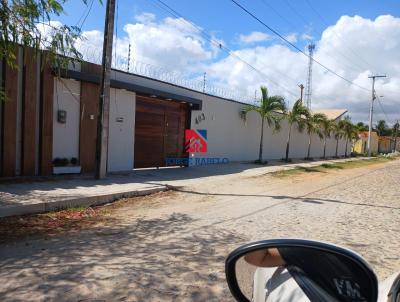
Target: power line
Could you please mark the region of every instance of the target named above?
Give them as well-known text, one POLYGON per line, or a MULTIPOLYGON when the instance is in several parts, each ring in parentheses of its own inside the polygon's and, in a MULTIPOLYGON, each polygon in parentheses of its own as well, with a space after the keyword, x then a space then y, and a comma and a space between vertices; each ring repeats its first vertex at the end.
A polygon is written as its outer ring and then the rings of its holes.
POLYGON ((378 103, 382 112, 385 116, 387 121, 392 123, 394 124, 392 120, 390 120, 390 119, 386 113, 383 107, 381 99, 378 95, 377 97, 378 101, 378 103))
MULTIPOLYGON (((235 0, 231 0, 234 4, 244 11, 253 18, 269 30, 295 49, 307 57, 309 57, 309 55, 295 45, 284 37, 277 31, 268 25, 251 12, 235 0)), ((316 60, 317 59, 311 58, 314 62, 322 67, 327 71, 347 82, 350 84, 355 86, 363 90, 368 91, 370 90, 357 84, 352 81, 345 78, 323 64, 316 60)))
MULTIPOLYGON (((359 59, 365 63, 365 64, 373 69, 375 68, 368 62, 361 57, 359 53, 357 53, 350 47, 346 41, 342 40, 342 39, 332 28, 332 33, 339 39, 343 41, 347 47, 352 53, 354 55, 359 59)), ((325 25, 325 26, 329 27, 329 25, 327 21, 322 16, 312 5, 309 0, 306 0, 306 1, 308 5, 321 20, 325 25)))
POLYGON ((82 15, 78 21, 77 24, 78 25, 81 20, 83 21, 82 22, 80 26, 79 27, 81 31, 82 29, 82 28, 88 17, 91 11, 93 6, 94 0, 92 0, 89 7, 88 6, 88 10, 85 16, 82 20, 82 18, 84 15, 83 13, 82 15))
MULTIPOLYGON (((221 42, 216 40, 200 27, 195 24, 161 0, 155 0, 166 8, 158 5, 158 7, 169 12, 172 15, 177 18, 181 18, 185 22, 189 24, 199 31, 208 41, 238 60, 240 61, 257 73, 262 76, 270 82, 283 89, 292 96, 296 97, 298 96, 277 82, 271 79, 263 72, 249 63, 243 59, 232 50, 226 46, 221 43, 221 42)), ((297 83, 297 81, 278 71, 273 70, 279 73, 297 83)))
MULTIPOLYGON (((336 52, 352 65, 356 65, 359 69, 359 70, 354 69, 351 65, 347 64, 342 64, 347 68, 353 70, 357 72, 362 71, 364 71, 364 69, 361 65, 355 64, 354 60, 350 58, 342 52, 341 51, 338 47, 334 46, 329 40, 324 41, 329 45, 336 50, 336 52)), ((308 22, 305 17, 301 14, 290 4, 288 0, 285 0, 285 3, 299 18, 303 20, 303 22, 307 24, 308 22)), ((296 26, 293 26, 293 23, 289 21, 280 14, 274 9, 273 10, 287 22, 292 25, 293 28, 296 28, 296 26)), ((322 51, 324 54, 335 60, 338 60, 335 58, 326 51, 322 51)), ((264 4, 272 8, 272 6, 268 4, 267 4, 266 0, 262 0, 264 4)), ((319 32, 321 36, 323 32, 319 32)), ((320 47, 318 51, 321 51, 320 47)))

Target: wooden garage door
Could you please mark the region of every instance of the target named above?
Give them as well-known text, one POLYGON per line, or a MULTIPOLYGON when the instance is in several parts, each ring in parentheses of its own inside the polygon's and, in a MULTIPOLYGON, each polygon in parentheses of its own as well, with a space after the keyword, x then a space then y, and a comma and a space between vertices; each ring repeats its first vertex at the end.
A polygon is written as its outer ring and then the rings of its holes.
POLYGON ((137 96, 136 101, 135 134, 134 168, 157 167, 165 166, 165 158, 170 157, 177 158, 186 157, 187 155, 184 151, 184 134, 186 127, 188 115, 188 105, 177 102, 160 100, 153 98, 141 96, 137 96))

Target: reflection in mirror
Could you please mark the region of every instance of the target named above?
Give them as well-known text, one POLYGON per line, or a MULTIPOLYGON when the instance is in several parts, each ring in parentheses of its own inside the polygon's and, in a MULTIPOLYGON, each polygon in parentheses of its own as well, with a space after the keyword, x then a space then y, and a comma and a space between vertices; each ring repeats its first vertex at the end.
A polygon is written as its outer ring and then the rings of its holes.
POLYGON ((350 258, 336 253, 303 247, 279 247, 277 248, 266 248, 249 252, 238 259, 235 265, 236 278, 241 291, 248 300, 256 302, 275 301, 349 301, 359 302, 370 301, 372 293, 369 278, 361 265, 350 258))

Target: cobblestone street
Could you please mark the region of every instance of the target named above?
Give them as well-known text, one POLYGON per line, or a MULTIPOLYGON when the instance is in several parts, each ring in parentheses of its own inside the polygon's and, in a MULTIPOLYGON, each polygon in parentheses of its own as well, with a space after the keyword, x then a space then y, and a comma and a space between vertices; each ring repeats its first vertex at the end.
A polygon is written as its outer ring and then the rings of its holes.
POLYGON ((347 247, 361 254, 372 265, 380 280, 400 270, 400 190, 400 160, 351 169, 333 170, 326 173, 306 173, 278 179, 269 174, 253 176, 245 173, 237 173, 223 177, 201 178, 187 186, 179 187, 172 191, 136 198, 114 211, 111 222, 102 223, 77 233, 72 232, 53 237, 41 237, 7 243, 0 246, 0 301, 7 301, 162 301, 232 301, 224 276, 224 261, 228 253, 241 244, 256 240, 290 237, 303 238, 327 241, 347 247))

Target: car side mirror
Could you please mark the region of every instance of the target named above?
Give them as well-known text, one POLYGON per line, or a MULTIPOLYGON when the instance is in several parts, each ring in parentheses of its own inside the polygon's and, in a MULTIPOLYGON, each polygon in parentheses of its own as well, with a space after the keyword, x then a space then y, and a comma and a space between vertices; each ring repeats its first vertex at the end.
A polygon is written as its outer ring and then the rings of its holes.
POLYGON ((294 239, 279 239, 256 242, 245 245, 233 251, 228 257, 225 264, 226 278, 231 292, 237 301, 252 301, 256 302, 275 301, 318 301, 375 302, 378 296, 378 284, 376 276, 366 261, 359 255, 347 249, 330 244, 313 241, 294 239))

